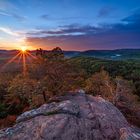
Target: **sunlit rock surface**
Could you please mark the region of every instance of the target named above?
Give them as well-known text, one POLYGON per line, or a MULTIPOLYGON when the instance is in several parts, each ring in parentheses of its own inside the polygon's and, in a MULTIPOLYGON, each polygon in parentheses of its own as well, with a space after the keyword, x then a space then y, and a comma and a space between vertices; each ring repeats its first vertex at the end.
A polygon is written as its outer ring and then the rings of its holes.
POLYGON ((140 130, 129 125, 124 117, 120 111, 110 103, 106 101, 100 97, 95 97, 88 95, 83 94, 85 93, 77 93, 66 96, 60 98, 60 102, 47 104, 42 105, 40 108, 26 112, 21 115, 17 118, 17 123, 13 127, 6 129, 0 130, 0 140, 140 140, 140 130))

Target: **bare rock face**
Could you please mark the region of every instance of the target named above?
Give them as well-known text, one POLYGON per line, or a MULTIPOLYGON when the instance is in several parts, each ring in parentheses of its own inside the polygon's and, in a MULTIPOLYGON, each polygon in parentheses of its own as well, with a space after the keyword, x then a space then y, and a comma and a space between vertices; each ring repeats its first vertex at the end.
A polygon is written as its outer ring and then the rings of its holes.
POLYGON ((13 127, 1 130, 0 133, 0 140, 140 140, 140 130, 135 128, 131 127, 126 120, 119 110, 110 103, 111 102, 106 101, 100 97, 95 97, 81 93, 62 97, 61 102, 55 103, 55 102, 48 104, 43 104, 40 108, 29 111, 24 113, 17 118, 17 123, 13 127))

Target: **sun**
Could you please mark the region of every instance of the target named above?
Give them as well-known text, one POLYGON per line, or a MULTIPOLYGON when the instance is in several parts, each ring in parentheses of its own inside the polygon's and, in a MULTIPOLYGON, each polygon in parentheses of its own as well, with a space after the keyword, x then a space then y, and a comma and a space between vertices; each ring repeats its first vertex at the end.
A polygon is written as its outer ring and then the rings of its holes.
POLYGON ((20 49, 22 53, 25 53, 27 50, 28 49, 24 46, 20 46, 22 47, 20 49))
POLYGON ((23 67, 23 71, 22 69, 23 72, 24 77, 25 76, 27 72, 27 63, 32 62, 32 59, 37 59, 36 56, 32 55, 32 54, 29 49, 29 46, 25 45, 19 45, 17 49, 15 50, 17 50, 17 54, 14 55, 16 56, 14 56, 5 63, 1 68, 1 69, 5 69, 8 65, 14 62, 20 63, 20 61, 23 67))

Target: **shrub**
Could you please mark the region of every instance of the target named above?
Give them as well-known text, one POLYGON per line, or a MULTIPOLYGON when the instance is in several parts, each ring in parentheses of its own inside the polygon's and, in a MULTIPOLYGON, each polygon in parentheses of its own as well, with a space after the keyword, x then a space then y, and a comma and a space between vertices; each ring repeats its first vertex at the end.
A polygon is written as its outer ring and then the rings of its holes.
POLYGON ((14 101, 14 99, 17 100, 21 101, 19 102, 21 103, 25 102, 31 104, 32 100, 33 92, 35 88, 35 85, 36 81, 31 79, 27 76, 25 77, 22 75, 17 75, 11 82, 9 88, 8 87, 8 92, 10 93, 8 97, 12 100, 14 101))
POLYGON ((3 118, 5 118, 8 114, 7 113, 7 109, 5 105, 4 104, 0 104, 0 119, 3 118))
POLYGON ((89 78, 86 80, 86 85, 85 89, 87 93, 89 93, 93 95, 100 95, 104 98, 107 99, 112 100, 114 95, 115 86, 109 75, 106 71, 102 70, 99 72, 94 74, 89 78))

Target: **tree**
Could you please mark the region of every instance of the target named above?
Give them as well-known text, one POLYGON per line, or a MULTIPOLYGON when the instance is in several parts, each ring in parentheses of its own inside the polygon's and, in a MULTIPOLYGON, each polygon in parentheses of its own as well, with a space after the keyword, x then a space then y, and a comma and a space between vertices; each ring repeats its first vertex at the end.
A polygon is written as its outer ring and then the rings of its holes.
POLYGON ((139 98, 138 96, 134 94, 134 87, 132 83, 132 81, 128 81, 123 79, 124 78, 117 77, 116 80, 117 87, 116 88, 116 92, 114 98, 114 103, 125 116, 129 122, 130 122, 135 125, 140 126, 140 114, 139 116, 140 110, 139 98))
POLYGON ((136 89, 135 92, 140 98, 140 80, 138 82, 137 80, 134 84, 136 89))
POLYGON ((45 96, 47 92, 47 97, 53 97, 51 96, 61 95, 71 90, 73 90, 81 87, 84 82, 84 74, 81 69, 77 69, 75 66, 70 63, 69 63, 65 60, 59 62, 54 61, 54 62, 47 63, 46 68, 46 76, 45 74, 44 78, 41 78, 38 83, 39 91, 40 93, 42 90, 42 94, 44 94, 44 101, 46 97, 45 96))
POLYGON ((50 97, 62 94, 68 91, 73 90, 79 87, 83 84, 83 75, 84 75, 82 70, 74 64, 69 61, 65 58, 64 57, 63 51, 58 47, 47 53, 46 52, 46 57, 39 58, 36 60, 35 61, 31 67, 31 69, 29 72, 30 77, 37 80, 38 82, 37 86, 38 88, 38 92, 43 95, 44 99, 45 102, 46 100, 47 99, 45 98, 50 97), (47 95, 47 97, 45 96, 47 95))
POLYGON ((45 51, 42 51, 44 50, 40 48, 36 50, 36 56, 39 56, 44 57, 45 55, 45 51))
POLYGON ((64 54, 61 48, 59 47, 57 47, 53 49, 47 53, 46 54, 46 58, 50 60, 57 61, 58 60, 59 61, 64 59, 64 54))
POLYGON ((1 103, 4 102, 5 97, 8 93, 7 89, 9 85, 11 80, 12 80, 13 76, 8 73, 1 73, 0 76, 0 101, 1 103))
POLYGON ((121 102, 122 103, 124 103, 128 108, 130 107, 134 107, 138 102, 138 96, 133 94, 135 90, 135 89, 131 81, 124 80, 123 78, 119 77, 117 77, 116 80, 116 89, 114 98, 114 102, 116 105, 121 102))
POLYGON ((109 75, 106 71, 102 70, 99 72, 94 74, 89 78, 86 80, 86 85, 85 89, 87 93, 89 93, 93 95, 100 95, 104 98, 110 100, 112 100, 114 93, 115 86, 109 75))
POLYGON ((25 102, 30 104, 32 103, 32 99, 34 88, 35 90, 35 85, 36 81, 31 79, 27 76, 26 77, 22 75, 17 75, 11 82, 9 87, 8 90, 9 94, 10 92, 9 97, 9 98, 13 100, 14 101, 13 99, 17 100, 20 103, 18 104, 22 103, 21 104, 25 102))
POLYGON ((28 67, 28 71, 30 75, 31 78, 34 78, 38 80, 43 78, 48 74, 50 73, 48 72, 51 68, 51 71, 55 64, 55 67, 59 65, 59 64, 64 62, 64 55, 62 50, 60 49, 62 48, 57 47, 53 49, 50 51, 46 51, 45 53, 45 51, 41 49, 37 49, 36 55, 37 53, 37 59, 34 59, 33 64, 28 67))

